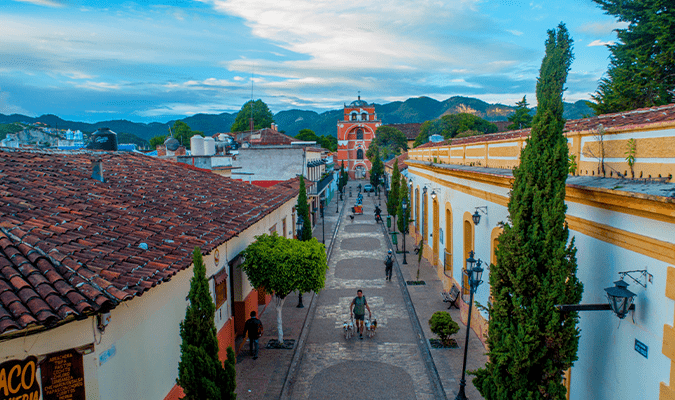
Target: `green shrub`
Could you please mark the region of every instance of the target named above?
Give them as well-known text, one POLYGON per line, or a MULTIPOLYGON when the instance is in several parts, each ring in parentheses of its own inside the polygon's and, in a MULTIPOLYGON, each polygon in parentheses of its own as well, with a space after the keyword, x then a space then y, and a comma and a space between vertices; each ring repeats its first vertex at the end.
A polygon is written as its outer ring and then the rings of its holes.
POLYGON ((432 332, 438 336, 444 345, 449 345, 450 336, 456 334, 459 330, 459 325, 454 321, 449 313, 445 311, 438 311, 434 313, 429 321, 429 325, 432 332))

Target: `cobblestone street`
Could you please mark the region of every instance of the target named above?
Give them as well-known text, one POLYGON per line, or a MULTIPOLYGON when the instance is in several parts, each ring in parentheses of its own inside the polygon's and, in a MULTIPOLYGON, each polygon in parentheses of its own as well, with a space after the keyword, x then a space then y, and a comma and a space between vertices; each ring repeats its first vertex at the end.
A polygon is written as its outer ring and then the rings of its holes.
POLYGON ((288 397, 294 399, 342 399, 352 397, 362 397, 372 399, 436 399, 444 397, 433 379, 420 347, 418 334, 414 328, 399 285, 403 283, 396 272, 391 282, 384 280, 384 261, 388 248, 388 241, 380 226, 374 220, 374 207, 379 201, 373 193, 369 198, 364 194, 364 214, 350 218, 350 207, 356 198, 348 199, 346 209, 335 239, 335 245, 329 264, 325 287, 315 299, 315 310, 311 311, 306 342, 293 379, 289 384, 288 397), (365 336, 361 341, 357 335, 346 341, 343 334, 343 322, 349 320, 349 306, 358 289, 362 289, 378 325, 376 334, 372 339, 365 336))

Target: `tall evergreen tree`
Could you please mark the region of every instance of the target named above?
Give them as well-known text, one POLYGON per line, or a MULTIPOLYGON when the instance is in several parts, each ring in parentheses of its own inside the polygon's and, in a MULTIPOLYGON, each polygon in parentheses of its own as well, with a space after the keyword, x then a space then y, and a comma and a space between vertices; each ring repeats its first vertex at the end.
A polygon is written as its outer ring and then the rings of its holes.
POLYGON ((301 174, 300 178, 300 182, 299 193, 296 207, 297 215, 302 218, 303 222, 303 226, 301 234, 298 239, 304 241, 310 240, 312 237, 312 226, 310 217, 309 208, 304 178, 301 174))
POLYGON ((399 180, 398 198, 397 213, 398 220, 397 225, 399 232, 408 234, 409 230, 410 208, 410 200, 409 195, 408 186, 405 182, 405 177, 401 174, 399 180), (402 205, 405 199, 407 206, 405 212, 403 210, 402 205))
POLYGON ((526 100, 526 96, 525 95, 521 101, 516 103, 516 109, 514 113, 507 118, 512 123, 506 128, 512 130, 529 128, 531 126, 532 118, 534 118, 530 114, 530 109, 528 108, 528 104, 526 100))
POLYGON ((379 148, 375 146, 371 163, 371 167, 369 180, 372 185, 377 188, 380 184, 380 179, 384 173, 384 165, 380 157, 380 153, 379 148))
POLYGON ((618 20, 629 24, 627 28, 616 30, 618 39, 617 43, 608 45, 611 55, 607 76, 601 79, 597 92, 593 97, 597 104, 590 104, 597 114, 617 112, 667 104, 675 101, 675 2, 664 0, 594 0, 607 14, 615 16, 618 20))
POLYGON ((227 351, 227 360, 224 367, 218 357, 219 349, 214 321, 215 311, 215 305, 210 294, 206 271, 200 249, 196 247, 193 253, 194 275, 190 282, 189 301, 185 318, 180 324, 180 333, 182 340, 177 384, 184 390, 186 400, 207 400, 236 399, 234 391, 236 384, 234 365, 234 353, 230 347, 227 351))
POLYGON ((565 185, 568 172, 568 151, 566 138, 562 134, 564 123, 562 97, 564 86, 572 61, 572 41, 565 26, 562 22, 556 30, 550 30, 536 88, 538 110, 534 118, 531 136, 521 154, 519 167, 514 170, 514 181, 508 206, 510 220, 504 224, 497 251, 497 264, 491 266, 489 279, 494 300, 489 310, 488 347, 488 362, 485 367, 475 372, 474 384, 486 400, 501 399, 565 399, 566 388, 561 383, 562 374, 575 362, 579 336, 577 313, 562 314, 554 308, 556 304, 574 304, 580 302, 583 287, 576 275, 576 251, 573 238, 568 244, 569 231, 566 222, 565 185))
POLYGON ((389 194, 386 205, 387 211, 389 215, 395 218, 398 210, 399 202, 400 178, 400 174, 398 166, 398 162, 395 162, 394 165, 391 178, 391 184, 389 194))

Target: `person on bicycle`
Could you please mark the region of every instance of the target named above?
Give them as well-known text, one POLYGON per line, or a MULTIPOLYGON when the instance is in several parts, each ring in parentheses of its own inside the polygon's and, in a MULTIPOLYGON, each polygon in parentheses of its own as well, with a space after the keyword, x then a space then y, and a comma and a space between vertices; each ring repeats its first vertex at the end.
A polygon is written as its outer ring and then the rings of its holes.
POLYGON ((357 290, 357 297, 354 298, 350 305, 350 315, 353 311, 357 326, 357 330, 359 334, 360 339, 363 339, 365 309, 367 309, 369 313, 369 319, 371 318, 372 314, 366 299, 363 295, 362 289, 357 290))

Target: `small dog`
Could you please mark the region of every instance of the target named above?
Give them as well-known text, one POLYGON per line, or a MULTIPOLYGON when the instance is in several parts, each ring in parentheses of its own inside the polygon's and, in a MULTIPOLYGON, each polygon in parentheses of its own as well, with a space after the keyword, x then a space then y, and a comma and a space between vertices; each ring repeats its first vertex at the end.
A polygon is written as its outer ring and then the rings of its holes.
POLYGON ((354 330, 354 325, 353 321, 346 321, 343 323, 343 327, 345 338, 345 339, 349 339, 353 336, 354 330))
POLYGON ((371 319, 366 319, 365 322, 365 327, 367 336, 371 338, 375 335, 376 330, 377 326, 377 320, 375 319, 369 320, 371 319))

